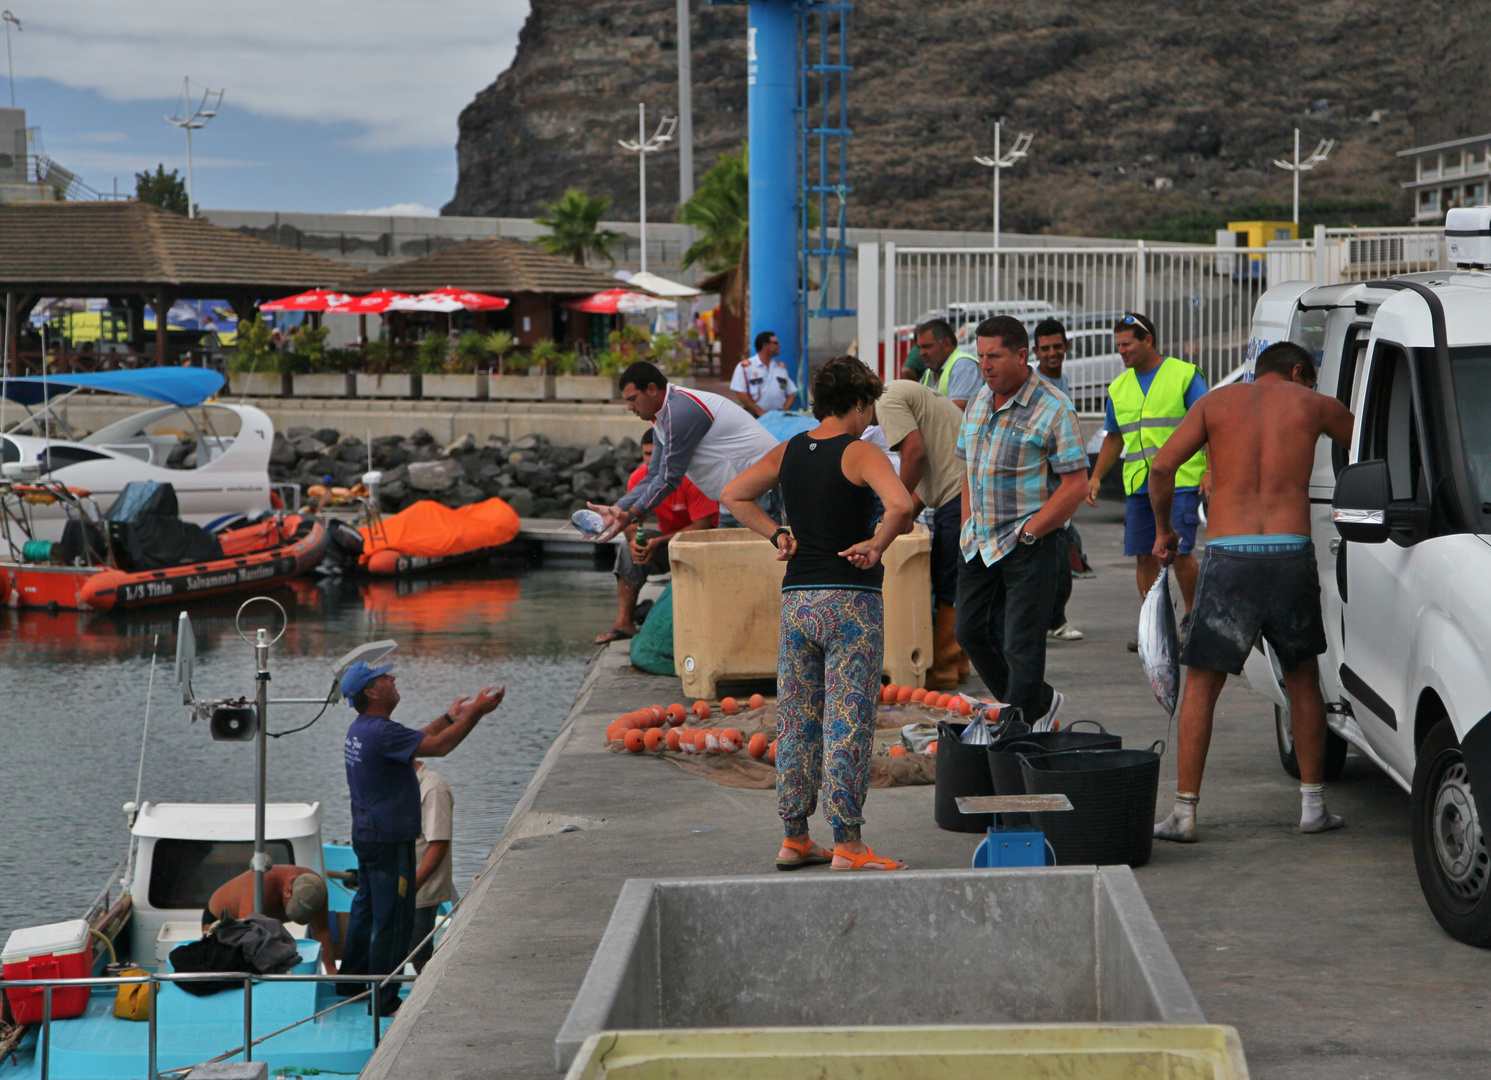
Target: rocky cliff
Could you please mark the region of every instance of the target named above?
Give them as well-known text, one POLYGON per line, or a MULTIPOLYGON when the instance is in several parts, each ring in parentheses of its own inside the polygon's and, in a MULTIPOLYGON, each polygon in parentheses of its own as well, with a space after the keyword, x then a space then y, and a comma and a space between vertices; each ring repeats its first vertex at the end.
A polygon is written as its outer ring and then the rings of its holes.
MULTIPOLYGON (((1322 137, 1338 140, 1331 160, 1304 180, 1305 197, 1373 199, 1390 220, 1405 220, 1410 209, 1397 184, 1407 176, 1396 150, 1491 130, 1486 94, 1491 76, 1491 5, 1439 2, 1388 5, 1365 0, 1253 0, 1135 3, 1131 0, 953 0, 937 4, 858 0, 851 30, 851 226, 986 229, 990 218, 989 171, 971 159, 991 149, 993 119, 1036 134, 1029 159, 1004 174, 1003 220, 1011 231, 1114 235, 1262 200, 1288 200, 1290 177, 1269 162, 1288 155, 1295 126, 1307 151, 1322 137)), ((611 196, 612 217, 636 219, 636 158, 621 152, 615 140, 635 135, 636 102, 676 110, 676 35, 673 0, 535 0, 513 63, 460 116, 458 184, 447 214, 531 216, 570 185, 611 196)), ((745 9, 696 1, 693 16, 696 172, 745 139, 745 9)), ((677 155, 666 151, 649 161, 649 218, 671 217, 677 197, 677 155)))

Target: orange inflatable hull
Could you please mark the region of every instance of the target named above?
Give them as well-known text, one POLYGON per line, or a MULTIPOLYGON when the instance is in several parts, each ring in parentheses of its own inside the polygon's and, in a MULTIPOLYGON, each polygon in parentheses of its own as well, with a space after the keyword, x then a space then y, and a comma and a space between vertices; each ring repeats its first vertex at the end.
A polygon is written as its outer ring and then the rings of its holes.
POLYGON ((385 519, 375 528, 361 528, 364 545, 360 562, 368 573, 379 576, 401 575, 483 558, 518 535, 520 524, 518 516, 506 502, 496 497, 454 510, 432 501, 421 501, 385 519))
POLYGON ((309 571, 321 560, 330 537, 319 518, 292 516, 286 518, 282 530, 273 521, 226 532, 221 536, 225 551, 239 552, 223 559, 157 570, 129 572, 111 568, 18 564, 1 565, 12 607, 49 607, 80 610, 117 610, 208 596, 270 585, 309 571), (244 551, 245 545, 258 543, 256 550, 244 551))

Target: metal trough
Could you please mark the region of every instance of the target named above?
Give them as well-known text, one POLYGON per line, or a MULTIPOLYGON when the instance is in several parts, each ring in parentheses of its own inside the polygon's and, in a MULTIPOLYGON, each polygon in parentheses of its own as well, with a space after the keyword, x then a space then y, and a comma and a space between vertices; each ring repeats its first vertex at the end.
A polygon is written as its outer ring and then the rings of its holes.
POLYGON ((1202 1023, 1205 1019, 1128 866, 753 876, 626 881, 584 982, 556 1039, 556 1067, 566 1069, 587 1037, 602 1031, 701 1028, 1019 1024, 1089 1022, 1202 1023))

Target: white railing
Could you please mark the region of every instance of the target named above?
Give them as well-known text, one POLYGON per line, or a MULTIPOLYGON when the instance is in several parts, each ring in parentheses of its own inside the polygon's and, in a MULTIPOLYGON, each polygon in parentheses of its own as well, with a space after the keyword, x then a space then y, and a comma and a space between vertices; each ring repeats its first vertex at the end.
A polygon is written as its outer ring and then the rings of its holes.
POLYGON ((918 248, 868 244, 860 245, 860 341, 879 343, 874 355, 884 377, 896 377, 910 347, 914 325, 931 318, 945 318, 967 336, 980 320, 996 313, 1016 316, 1030 329, 1047 316, 1062 320, 1074 344, 1065 370, 1079 407, 1099 404, 1108 381, 1122 369, 1110 337, 1114 323, 1126 312, 1141 311, 1154 321, 1161 351, 1197 364, 1211 383, 1222 381, 1242 364, 1256 302, 1269 285, 1297 279, 1325 284, 1441 269, 1442 228, 1317 229, 1313 238, 1253 248, 1113 241, 1108 247, 918 248))

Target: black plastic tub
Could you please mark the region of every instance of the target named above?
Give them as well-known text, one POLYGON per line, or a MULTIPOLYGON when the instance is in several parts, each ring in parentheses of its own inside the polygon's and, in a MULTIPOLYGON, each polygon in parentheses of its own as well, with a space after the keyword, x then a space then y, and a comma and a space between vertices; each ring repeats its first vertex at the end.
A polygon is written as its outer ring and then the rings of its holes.
POLYGON ((1124 749, 1078 750, 1022 757, 1021 767, 1027 794, 1065 794, 1074 806, 1072 811, 1036 813, 1033 817, 1054 850, 1058 865, 1144 865, 1150 859, 1163 741, 1157 741, 1147 750, 1124 749))
MULTIPOLYGON (((1098 721, 1081 720, 1061 730, 1005 736, 986 746, 987 765, 996 795, 1022 795, 1027 793, 1020 763, 1020 755, 1039 755, 1076 750, 1121 749, 1121 736, 1107 732, 1098 721), (1093 724, 1097 731, 1075 730, 1078 724, 1093 724)), ((1007 814, 1001 816, 1001 823, 1007 826, 1022 826, 1031 824, 1030 814, 1007 814)))

